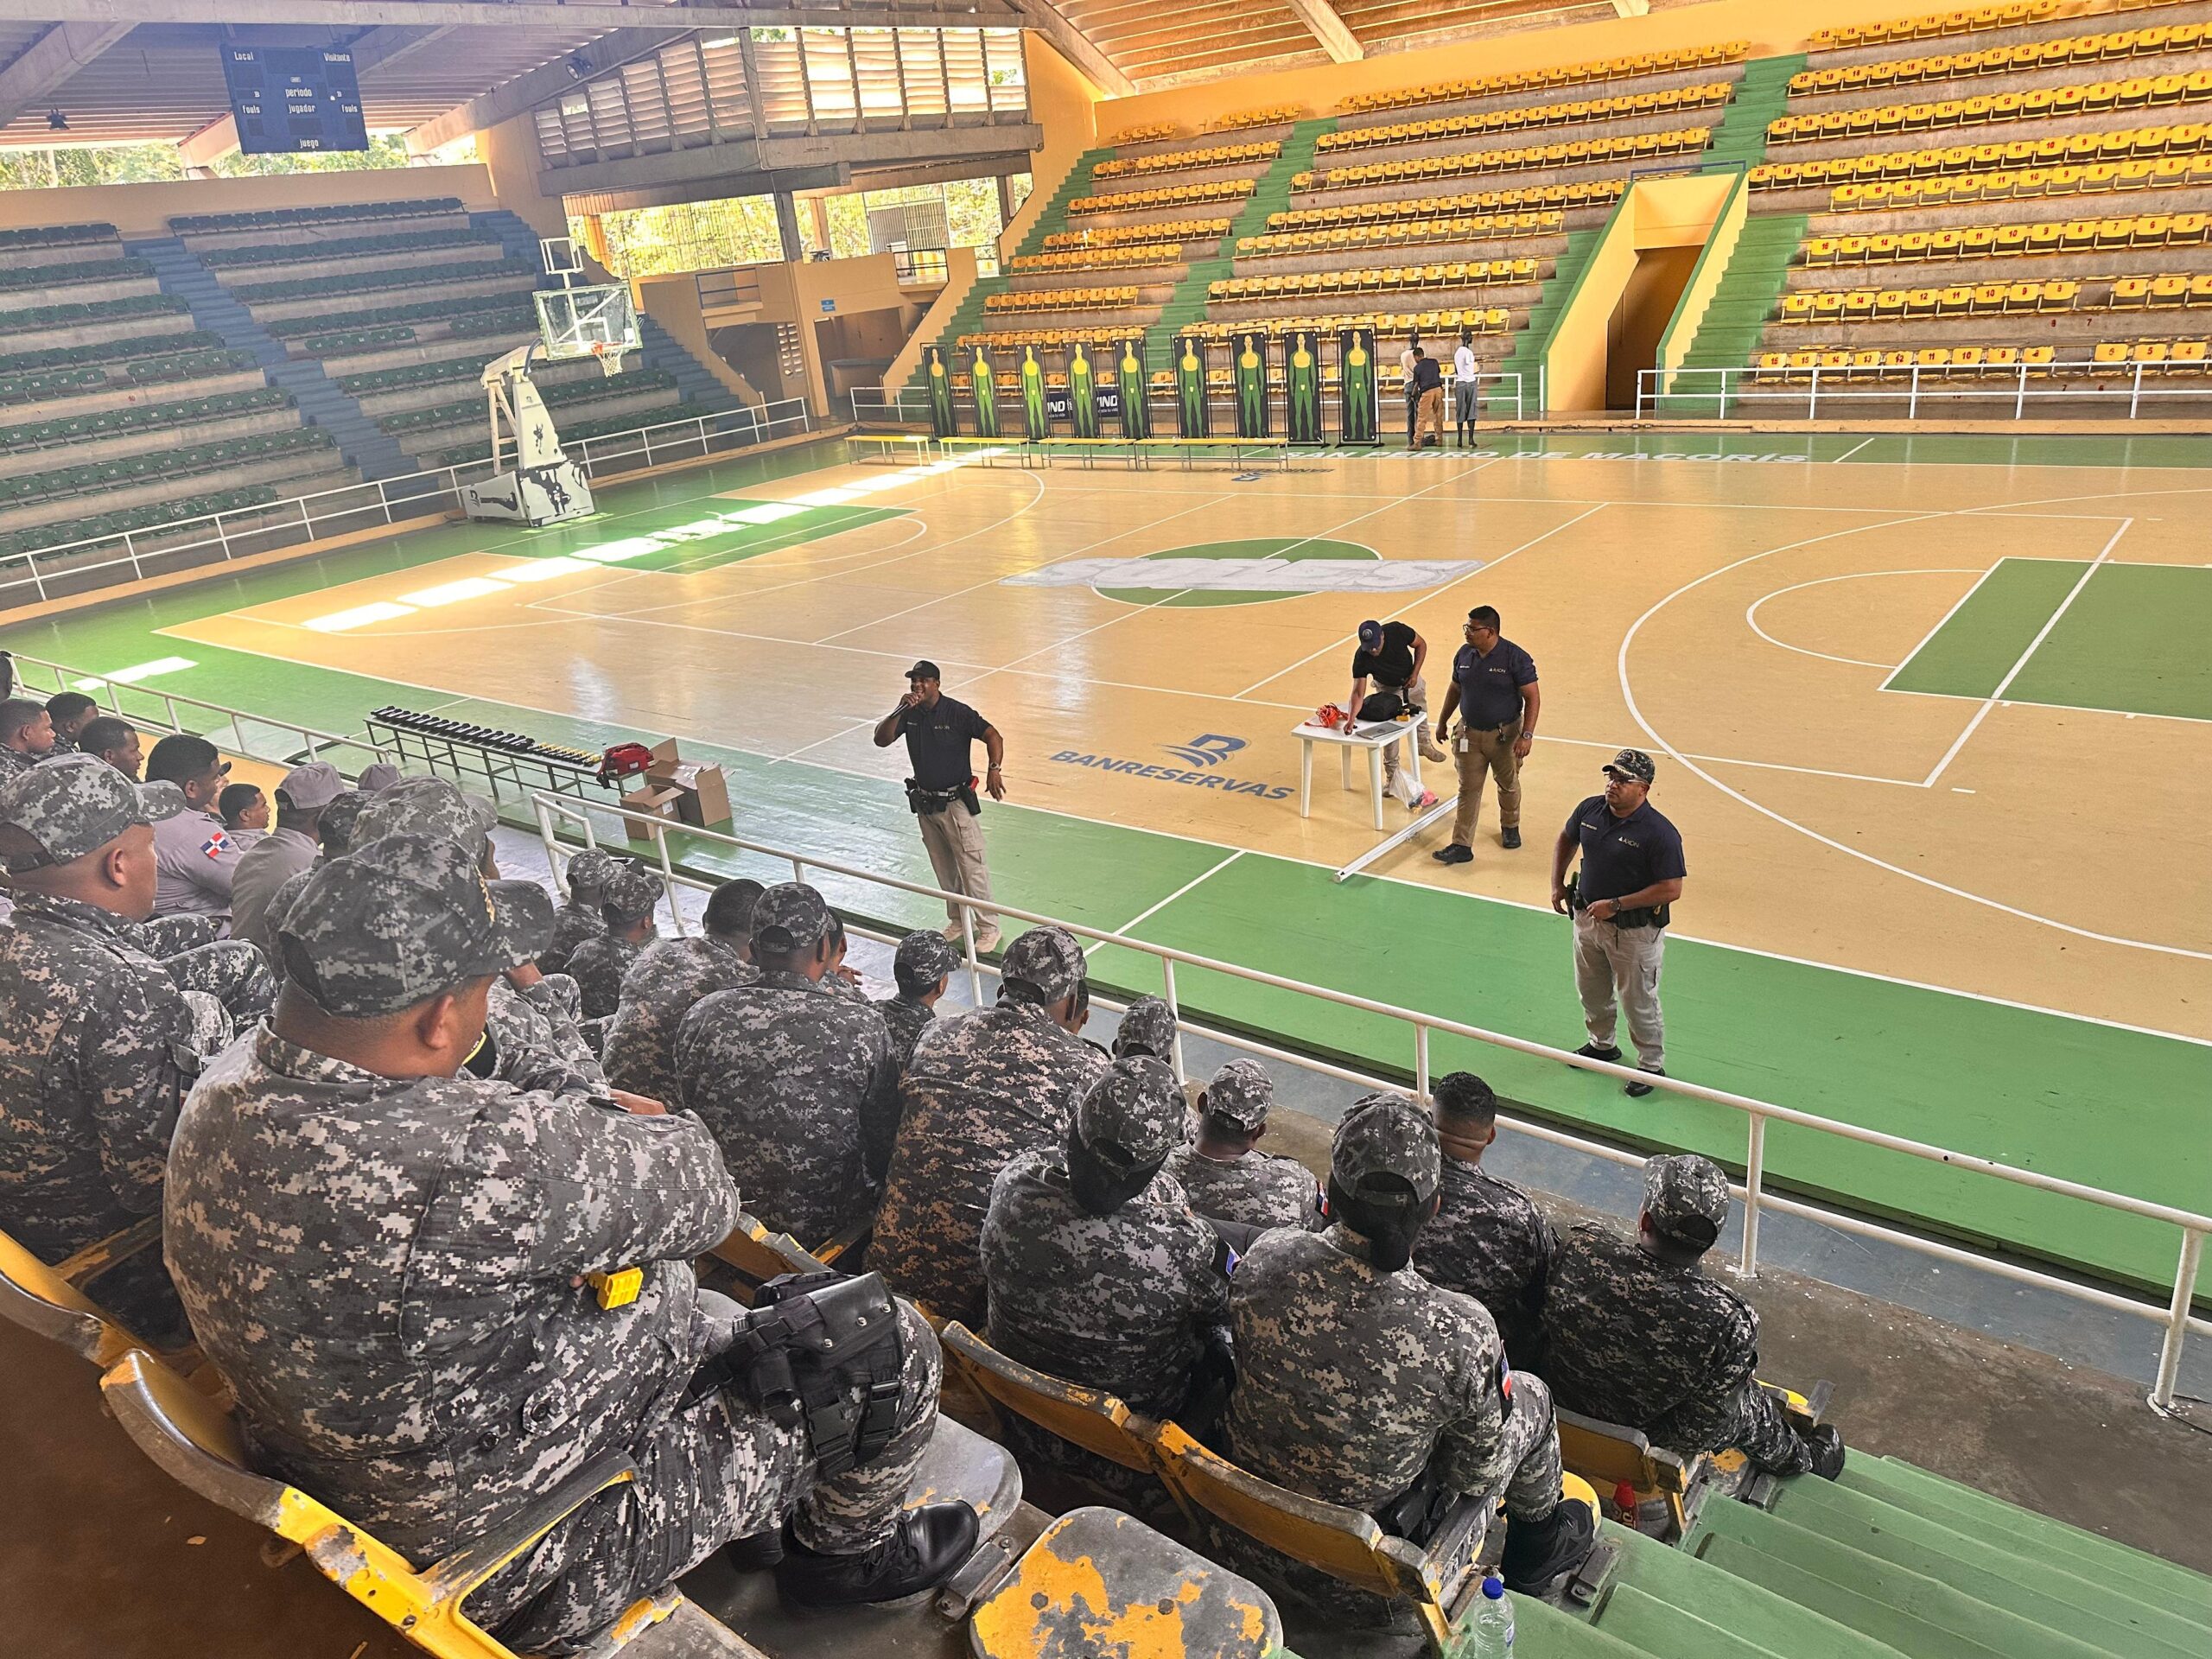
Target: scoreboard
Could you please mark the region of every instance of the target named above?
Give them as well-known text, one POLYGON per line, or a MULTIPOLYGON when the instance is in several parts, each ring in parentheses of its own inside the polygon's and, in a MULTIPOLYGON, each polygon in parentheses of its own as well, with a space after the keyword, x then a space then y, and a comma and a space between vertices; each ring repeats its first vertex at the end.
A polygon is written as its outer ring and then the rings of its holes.
POLYGON ((243 154, 363 150, 369 148, 354 63, 350 51, 331 48, 278 48, 226 44, 220 48, 226 80, 243 154))

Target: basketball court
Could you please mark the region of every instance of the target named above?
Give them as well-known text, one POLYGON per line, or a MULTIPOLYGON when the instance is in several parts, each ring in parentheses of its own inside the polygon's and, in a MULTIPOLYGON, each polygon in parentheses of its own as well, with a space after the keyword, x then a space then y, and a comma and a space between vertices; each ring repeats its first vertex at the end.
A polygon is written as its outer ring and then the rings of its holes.
MULTIPOLYGON (((1633 744, 1659 760, 1654 802, 1682 828, 1691 872, 1669 961, 1669 1069, 1678 1076, 2171 1203, 2200 1205, 2209 1167, 2212 1020, 2212 479, 2183 443, 1741 435, 1497 438, 1472 454, 1301 453, 1289 471, 1019 466, 976 450, 925 460, 823 444, 602 490, 594 518, 536 531, 461 523, 51 620, 22 631, 21 649, 99 675, 168 661, 139 683, 350 732, 388 702, 585 744, 670 735, 729 766, 739 834, 915 879, 927 869, 897 790, 905 757, 869 741, 918 656, 1006 733, 1010 803, 986 817, 1005 901, 1562 1046, 1581 1040, 1563 923, 1547 908, 1550 841, 1614 749, 1633 744), (1439 696, 1467 608, 1490 603, 1540 665, 1542 731, 1525 774, 1524 849, 1503 852, 1488 803, 1471 866, 1435 865, 1449 817, 1341 886, 1329 874, 1376 843, 1368 797, 1319 758, 1310 818, 1299 815, 1299 721, 1346 693, 1354 629, 1364 616, 1405 617, 1427 638, 1439 696)), ((2169 1279, 2167 1231, 1878 1150, 1777 1133, 1769 1157, 1791 1184, 2150 1283, 2169 1279)), ((1735 1115, 1682 1099, 1629 1103, 1605 1079, 1485 1050, 1480 1069, 1530 1107, 1622 1135, 1744 1155, 1735 1115)), ((1192 1009, 1386 1067, 1412 1065, 1397 1028, 1196 973, 1178 981, 1192 1009)), ((1109 983, 1157 989, 1150 963, 1107 947, 1093 958, 1109 983)), ((832 895, 894 925, 930 919, 858 885, 832 895)))

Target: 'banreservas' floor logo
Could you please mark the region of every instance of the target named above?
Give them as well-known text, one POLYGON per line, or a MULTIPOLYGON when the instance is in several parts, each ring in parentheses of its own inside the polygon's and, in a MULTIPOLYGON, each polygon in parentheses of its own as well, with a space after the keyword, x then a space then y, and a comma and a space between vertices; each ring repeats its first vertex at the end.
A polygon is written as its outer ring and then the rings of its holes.
POLYGON ((1217 734, 1203 734, 1186 744, 1163 745, 1166 751, 1200 770, 1186 770, 1110 756, 1063 750, 1049 757, 1053 763, 1080 766, 1154 781, 1211 789, 1225 793, 1248 795, 1269 801, 1287 798, 1294 791, 1287 786, 1231 778, 1217 770, 1226 759, 1248 747, 1246 740, 1217 734))

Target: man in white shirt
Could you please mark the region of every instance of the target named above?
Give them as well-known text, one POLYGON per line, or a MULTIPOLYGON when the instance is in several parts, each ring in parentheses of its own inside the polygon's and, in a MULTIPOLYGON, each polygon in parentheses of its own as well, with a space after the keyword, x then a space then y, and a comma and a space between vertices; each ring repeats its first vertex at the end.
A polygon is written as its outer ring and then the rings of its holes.
POLYGON ((1478 362, 1471 347, 1470 334, 1463 328, 1454 354, 1452 386, 1455 418, 1458 429, 1459 448, 1472 448, 1474 427, 1477 418, 1478 362))
POLYGON ((1418 354, 1418 336, 1410 336, 1399 358, 1402 378, 1401 387, 1407 398, 1409 446, 1412 439, 1417 405, 1417 397, 1414 384, 1414 366, 1418 354))

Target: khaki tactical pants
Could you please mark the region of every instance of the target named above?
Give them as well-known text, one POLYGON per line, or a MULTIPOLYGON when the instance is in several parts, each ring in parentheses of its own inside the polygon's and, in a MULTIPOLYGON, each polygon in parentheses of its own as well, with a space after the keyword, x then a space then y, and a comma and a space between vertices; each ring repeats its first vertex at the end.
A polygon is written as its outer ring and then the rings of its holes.
POLYGON ((1462 728, 1453 743, 1452 751, 1459 776, 1459 791, 1452 839, 1455 844, 1471 847, 1486 784, 1493 773, 1497 779, 1501 829, 1518 829, 1521 815, 1520 760, 1513 751, 1522 728, 1518 719, 1507 727, 1488 730, 1462 728))
POLYGON ((1417 404, 1411 441, 1418 448, 1427 433, 1433 432, 1440 446, 1443 435, 1443 395, 1441 387, 1433 387, 1421 392, 1417 404))
MULTIPOLYGON (((1386 687, 1378 680, 1374 683, 1379 690, 1396 690, 1411 703, 1426 710, 1427 704, 1427 690, 1424 675, 1417 677, 1406 688, 1386 687)), ((1425 712, 1422 717, 1411 724, 1410 739, 1419 750, 1431 747, 1430 722, 1425 712)), ((1400 771, 1402 745, 1395 743, 1382 751, 1386 783, 1400 771)))
POLYGON ((1663 1025, 1658 992, 1666 929, 1656 927, 1624 929, 1610 921, 1592 920, 1586 909, 1574 916, 1574 958, 1577 982, 1590 1041, 1601 1047, 1614 1047, 1618 1010, 1624 1010, 1640 1069, 1659 1071, 1663 1065, 1663 1025))
MULTIPOLYGON (((943 889, 980 900, 990 900, 992 893, 979 817, 970 814, 963 804, 955 802, 941 811, 917 815, 922 839, 930 857, 938 884, 943 889)), ((976 930, 980 933, 998 928, 998 913, 978 906, 974 912, 976 930)), ((960 919, 960 907, 948 902, 948 918, 955 923, 960 919)))

